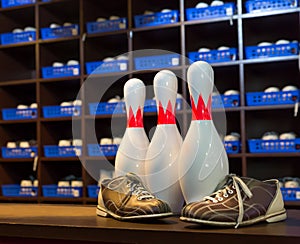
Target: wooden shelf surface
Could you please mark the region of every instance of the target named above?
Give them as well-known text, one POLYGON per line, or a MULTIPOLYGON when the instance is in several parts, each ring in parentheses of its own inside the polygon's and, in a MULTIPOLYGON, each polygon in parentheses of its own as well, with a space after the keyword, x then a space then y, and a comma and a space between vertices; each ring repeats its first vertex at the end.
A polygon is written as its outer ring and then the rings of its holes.
POLYGON ((96 205, 90 206, 60 205, 33 204, 0 204, 0 238, 30 238, 41 241, 46 239, 55 241, 60 240, 71 240, 85 242, 91 241, 95 242, 132 243, 198 243, 202 242, 209 243, 215 243, 221 240, 226 240, 226 243, 262 243, 266 241, 270 243, 299 243, 300 239, 300 210, 288 210, 288 219, 282 222, 269 224, 265 223, 261 223, 246 227, 241 227, 237 229, 231 228, 215 228, 183 222, 179 220, 178 216, 171 217, 159 220, 137 222, 123 222, 115 220, 111 218, 103 218, 95 215, 96 205))

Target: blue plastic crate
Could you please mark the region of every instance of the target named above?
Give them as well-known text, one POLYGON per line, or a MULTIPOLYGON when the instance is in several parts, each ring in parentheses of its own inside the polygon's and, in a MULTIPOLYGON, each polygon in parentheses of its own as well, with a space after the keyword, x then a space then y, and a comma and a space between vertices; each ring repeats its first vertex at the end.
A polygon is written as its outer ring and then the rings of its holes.
POLYGON ((215 18, 227 16, 231 16, 235 13, 236 5, 233 3, 225 3, 225 4, 218 6, 211 6, 204 8, 190 8, 186 9, 186 18, 188 21, 195 20, 211 18, 215 18))
POLYGON ((91 156, 116 156, 117 151, 118 149, 118 145, 114 144, 108 145, 90 144, 88 144, 88 155, 91 156))
POLYGON ((112 103, 102 102, 100 103, 90 103, 89 106, 90 115, 95 115, 112 114, 121 114, 126 113, 125 103, 124 102, 112 103))
POLYGON ((285 201, 300 201, 300 188, 286 188, 282 187, 281 190, 284 202, 285 201))
POLYGON ((237 49, 235 48, 230 48, 227 50, 213 50, 206 52, 190 52, 188 53, 188 57, 190 60, 190 64, 197 61, 205 61, 209 63, 228 62, 233 61, 237 59, 237 49))
POLYGON ((114 72, 123 72, 128 70, 128 60, 114 60, 116 61, 103 62, 105 61, 87 62, 86 65, 86 70, 87 74, 100 74, 114 72))
POLYGON ((68 198, 73 198, 82 197, 82 187, 59 187, 56 185, 43 185, 42 188, 43 196, 46 197, 51 197, 68 198))
POLYGON ((5 158, 32 158, 36 156, 37 156, 38 150, 36 146, 31 146, 33 147, 25 148, 16 147, 18 148, 12 148, 2 147, 2 157, 5 158))
POLYGON ((37 2, 34 0, 1 0, 1 4, 2 8, 6 8, 18 6, 22 5, 31 4, 37 2))
MULTIPOLYGON (((156 100, 152 99, 148 99, 150 100, 146 100, 144 104, 144 112, 157 112, 157 109, 156 100)), ((176 101, 176 108, 177 112, 178 110, 182 110, 183 104, 183 100, 181 98, 177 98, 176 101)))
POLYGON ((4 45, 14 44, 17 43, 28 42, 36 40, 36 32, 34 31, 26 31, 28 32, 14 33, 5 33, 1 34, 1 44, 4 45))
POLYGON ((127 19, 125 18, 119 18, 121 19, 103 21, 99 22, 90 22, 86 23, 87 31, 88 34, 92 34, 97 33, 114 31, 121 30, 123 30, 127 28, 127 19))
POLYGON ((273 57, 289 56, 294 55, 298 55, 299 51, 299 46, 298 42, 291 42, 293 43, 283 44, 276 44, 265 46, 251 46, 245 47, 245 55, 246 59, 264 58, 273 57))
POLYGON ((64 65, 66 66, 58 67, 54 67, 50 66, 46 67, 42 67, 42 77, 45 78, 58 78, 63 77, 76 76, 80 75, 80 65, 64 65))
POLYGON ((65 117, 80 116, 81 114, 81 106, 75 106, 71 105, 73 106, 44 106, 43 109, 43 114, 44 118, 56 118, 65 117))
POLYGON ((2 185, 2 195, 6 197, 36 197, 38 193, 38 187, 21 187, 20 185, 16 184, 11 184, 7 185, 2 185))
POLYGON ((224 143, 225 149, 228 154, 236 154, 240 152, 240 141, 224 141, 224 143))
POLYGON ((70 37, 79 35, 79 25, 75 24, 68 26, 57 27, 55 28, 46 27, 48 28, 41 28, 41 37, 43 40, 61 38, 70 37))
POLYGON ((294 152, 300 152, 300 138, 295 138, 297 139, 285 140, 270 140, 254 139, 248 140, 248 144, 250 153, 265 153, 294 152))
POLYGON ((87 186, 88 192, 88 197, 95 198, 99 197, 98 196, 98 192, 99 194, 100 187, 96 185, 89 185, 87 186))
POLYGON ((240 104, 240 95, 218 95, 216 96, 212 96, 212 108, 225 108, 238 107, 240 104))
POLYGON ((173 11, 162 13, 163 12, 158 12, 153 14, 143 15, 138 15, 134 16, 134 19, 135 27, 144 27, 161 25, 165 24, 169 24, 178 22, 179 18, 179 11, 177 10, 173 10, 173 11))
POLYGON ((138 57, 134 58, 135 68, 137 70, 154 69, 161 68, 165 68, 174 66, 178 66, 180 63, 180 55, 178 54, 166 54, 164 55, 149 56, 143 57, 138 57))
POLYGON ((65 146, 49 145, 45 145, 44 147, 44 151, 45 157, 77 157, 82 155, 82 147, 80 146, 65 146))
POLYGON ((289 91, 269 92, 250 92, 246 93, 246 97, 247 105, 250 106, 257 106, 272 105, 289 104, 293 104, 297 103, 300 99, 299 98, 300 94, 300 90, 295 90, 297 91, 289 91))
POLYGON ((8 108, 6 109, 2 109, 2 119, 5 120, 20 120, 35 119, 37 118, 38 112, 36 108, 19 109, 13 108, 8 108))
POLYGON ((255 13, 267 11, 278 10, 283 9, 296 8, 298 5, 298 0, 253 0, 249 1, 246 1, 245 4, 246 12, 249 13, 255 13))

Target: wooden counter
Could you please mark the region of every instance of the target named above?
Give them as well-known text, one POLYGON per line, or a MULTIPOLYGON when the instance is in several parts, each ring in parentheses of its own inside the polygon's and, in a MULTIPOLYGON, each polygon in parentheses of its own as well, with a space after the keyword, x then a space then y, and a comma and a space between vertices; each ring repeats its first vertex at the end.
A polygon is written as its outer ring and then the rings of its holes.
POLYGON ((0 203, 0 243, 11 244, 20 243, 22 237, 22 243, 62 243, 57 240, 64 240, 64 243, 70 243, 74 244, 94 242, 109 243, 189 243, 214 243, 218 242, 246 244, 249 243, 254 244, 263 243, 272 244, 277 243, 284 244, 291 243, 295 244, 300 243, 300 210, 288 210, 288 219, 283 222, 270 224, 262 223, 246 227, 241 227, 237 229, 215 228, 182 222, 176 217, 172 217, 160 220, 149 222, 122 222, 109 218, 97 217, 95 213, 96 208, 92 206, 29 204, 14 204, 0 203))

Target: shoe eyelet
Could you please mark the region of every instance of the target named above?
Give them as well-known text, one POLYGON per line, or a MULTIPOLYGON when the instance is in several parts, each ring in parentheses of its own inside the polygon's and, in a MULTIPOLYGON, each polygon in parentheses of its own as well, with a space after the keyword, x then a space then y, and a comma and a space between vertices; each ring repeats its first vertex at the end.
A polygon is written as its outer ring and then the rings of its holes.
POLYGON ((228 190, 229 195, 230 194, 233 194, 233 191, 232 190, 228 190))
POLYGON ((232 189, 235 189, 235 186, 233 184, 232 189))
POLYGON ((218 201, 222 201, 223 199, 224 198, 220 197, 219 196, 218 201))
POLYGON ((137 197, 137 200, 141 200, 141 198, 139 197, 137 197))
POLYGON ((227 198, 228 196, 228 194, 223 194, 223 197, 227 198))

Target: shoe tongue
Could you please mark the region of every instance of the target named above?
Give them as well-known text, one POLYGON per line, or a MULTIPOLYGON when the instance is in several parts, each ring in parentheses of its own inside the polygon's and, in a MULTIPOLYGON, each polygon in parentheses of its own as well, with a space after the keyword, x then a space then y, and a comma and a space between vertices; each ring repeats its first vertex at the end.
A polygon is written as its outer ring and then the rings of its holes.
POLYGON ((136 174, 132 173, 127 173, 126 176, 126 178, 132 182, 137 183, 142 183, 142 181, 136 174))

